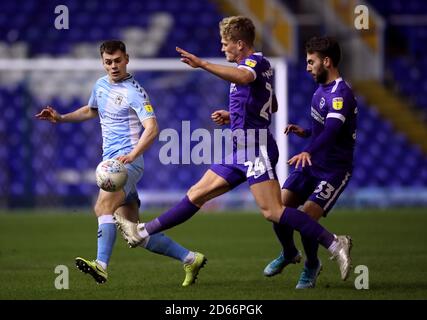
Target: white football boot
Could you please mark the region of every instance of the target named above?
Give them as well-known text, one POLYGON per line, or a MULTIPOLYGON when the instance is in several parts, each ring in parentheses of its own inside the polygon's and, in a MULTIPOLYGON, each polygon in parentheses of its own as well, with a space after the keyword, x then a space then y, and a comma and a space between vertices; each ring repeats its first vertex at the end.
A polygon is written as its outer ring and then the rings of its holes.
POLYGON ((127 242, 131 248, 134 248, 144 243, 148 238, 143 238, 139 235, 138 231, 140 231, 142 225, 141 224, 132 222, 126 219, 122 216, 116 213, 114 213, 115 222, 123 237, 127 242))
POLYGON ((334 255, 330 258, 337 261, 340 269, 341 275, 341 280, 346 280, 349 276, 352 265, 352 261, 350 253, 352 246, 352 240, 350 236, 343 235, 341 236, 337 236, 338 245, 333 254, 334 255))

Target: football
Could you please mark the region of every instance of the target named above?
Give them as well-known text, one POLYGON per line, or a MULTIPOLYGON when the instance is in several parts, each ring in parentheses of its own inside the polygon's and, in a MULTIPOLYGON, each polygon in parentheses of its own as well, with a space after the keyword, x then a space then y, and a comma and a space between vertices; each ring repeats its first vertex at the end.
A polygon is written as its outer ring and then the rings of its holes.
POLYGON ((110 159, 100 162, 96 169, 96 182, 99 188, 108 192, 114 192, 119 190, 123 188, 126 183, 128 175, 127 170, 123 163, 114 159, 110 159))

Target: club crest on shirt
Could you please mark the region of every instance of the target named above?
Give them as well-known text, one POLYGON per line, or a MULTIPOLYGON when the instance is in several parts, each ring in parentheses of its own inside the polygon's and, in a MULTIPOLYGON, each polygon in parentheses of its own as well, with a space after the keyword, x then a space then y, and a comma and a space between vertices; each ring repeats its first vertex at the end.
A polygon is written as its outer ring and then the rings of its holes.
POLYGON ((336 97, 334 98, 333 98, 332 102, 332 106, 334 110, 341 110, 343 107, 343 98, 341 97, 336 97))
POLYGON ((124 96, 118 95, 117 95, 114 101, 114 102, 116 105, 120 105, 122 103, 123 97, 124 96))
POLYGON ((250 66, 248 67, 254 68, 256 66, 257 62, 255 60, 251 59, 245 59, 245 65, 250 66))
POLYGON ((153 109, 151 105, 149 104, 145 104, 147 105, 144 105, 145 110, 150 113, 154 112, 153 111, 153 109))
POLYGON ((326 98, 322 97, 319 104, 319 108, 322 109, 323 109, 323 108, 325 104, 325 99, 326 98))

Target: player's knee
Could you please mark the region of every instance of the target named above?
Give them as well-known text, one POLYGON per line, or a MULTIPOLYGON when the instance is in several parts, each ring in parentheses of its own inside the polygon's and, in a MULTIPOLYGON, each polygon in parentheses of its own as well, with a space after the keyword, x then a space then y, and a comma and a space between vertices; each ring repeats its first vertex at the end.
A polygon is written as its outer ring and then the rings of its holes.
POLYGON ((261 211, 265 219, 266 219, 271 222, 278 222, 280 218, 279 210, 277 210, 273 208, 268 208, 261 208, 261 211))
POLYGON ((188 190, 187 195, 189 199, 192 203, 197 205, 199 206, 203 205, 206 201, 204 198, 204 193, 202 189, 196 185, 194 185, 188 190))
POLYGON ((302 211, 309 215, 311 218, 317 221, 322 217, 324 213, 324 209, 319 205, 313 202, 309 201, 307 201, 304 205, 302 209, 302 211))
POLYGON ((94 207, 93 209, 95 214, 97 217, 101 216, 104 209, 103 205, 98 202, 97 202, 94 207))
POLYGON ((107 203, 98 201, 95 205, 94 208, 95 215, 98 217, 102 215, 108 214, 112 214, 115 210, 109 205, 107 203))
POLYGON ((308 210, 308 211, 303 209, 302 211, 308 215, 314 220, 319 221, 322 216, 322 214, 319 214, 319 213, 308 210))
POLYGON ((265 218, 269 221, 271 222, 275 222, 274 218, 275 216, 271 210, 262 210, 262 213, 264 217, 265 218))

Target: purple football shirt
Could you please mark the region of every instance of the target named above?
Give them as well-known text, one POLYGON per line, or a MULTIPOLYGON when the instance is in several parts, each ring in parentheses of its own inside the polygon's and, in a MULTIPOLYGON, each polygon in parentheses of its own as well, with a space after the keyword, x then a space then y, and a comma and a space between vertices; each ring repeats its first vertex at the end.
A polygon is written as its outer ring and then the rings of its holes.
POLYGON ((320 85, 313 96, 311 105, 312 129, 311 138, 313 142, 324 130, 325 123, 328 118, 333 118, 342 123, 333 140, 324 148, 312 154, 312 158, 313 166, 325 170, 347 170, 352 171, 353 165, 353 156, 355 145, 356 134, 357 102, 351 89, 347 83, 340 78, 326 85, 320 85))
POLYGON ((232 83, 230 86, 229 104, 230 118, 230 125, 232 130, 239 129, 268 129, 271 122, 272 102, 273 87, 272 84, 273 72, 270 63, 265 59, 261 53, 254 53, 238 63, 238 68, 244 68, 250 71, 256 77, 254 81, 246 85, 239 85, 232 83))

